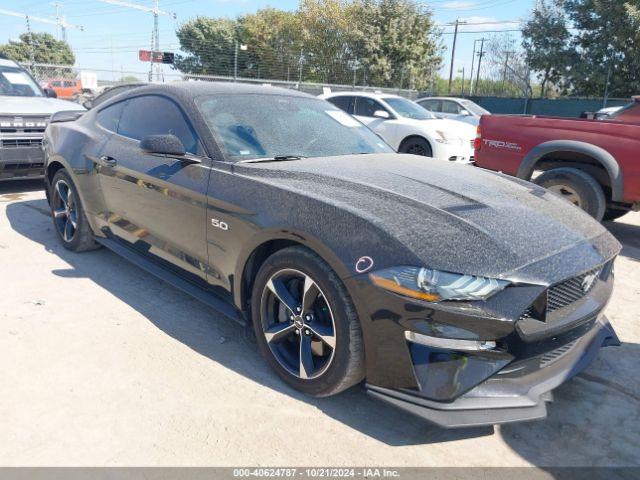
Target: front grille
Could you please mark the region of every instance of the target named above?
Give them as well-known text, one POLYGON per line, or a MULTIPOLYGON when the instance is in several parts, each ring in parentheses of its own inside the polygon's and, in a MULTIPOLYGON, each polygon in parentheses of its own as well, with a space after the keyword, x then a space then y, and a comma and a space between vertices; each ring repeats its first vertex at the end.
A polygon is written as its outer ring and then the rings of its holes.
POLYGON ((578 341, 578 339, 575 340, 556 349, 546 353, 540 357, 540 367, 544 367, 549 365, 557 361, 566 355, 571 349, 578 341))
POLYGON ((5 148, 13 148, 36 147, 40 147, 42 144, 42 138, 26 138, 24 139, 4 139, 0 140, 0 147, 5 148))
POLYGON ((550 287, 547 293, 547 311, 548 313, 567 306, 579 300, 589 293, 596 284, 598 279, 603 269, 602 265, 596 268, 558 284, 550 287))

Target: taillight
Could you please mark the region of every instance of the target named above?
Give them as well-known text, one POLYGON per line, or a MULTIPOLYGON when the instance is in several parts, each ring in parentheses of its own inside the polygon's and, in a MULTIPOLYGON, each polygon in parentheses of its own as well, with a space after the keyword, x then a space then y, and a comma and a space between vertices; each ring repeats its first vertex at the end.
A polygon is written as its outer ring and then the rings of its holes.
POLYGON ((477 127, 476 139, 475 137, 474 144, 474 149, 478 151, 481 149, 481 143, 482 138, 481 133, 481 128, 479 124, 477 127))

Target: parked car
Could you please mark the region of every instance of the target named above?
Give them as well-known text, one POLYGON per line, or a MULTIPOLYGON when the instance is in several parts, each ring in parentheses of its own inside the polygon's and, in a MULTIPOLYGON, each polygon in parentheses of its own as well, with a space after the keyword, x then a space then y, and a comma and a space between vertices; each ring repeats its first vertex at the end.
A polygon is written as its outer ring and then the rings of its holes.
POLYGON ((595 113, 595 118, 601 120, 609 118, 623 108, 625 106, 616 106, 612 107, 609 107, 603 108, 599 110, 595 113))
POLYGON ((434 114, 426 110, 415 103, 400 96, 365 92, 345 92, 327 94, 320 96, 344 111, 352 115, 379 135, 398 152, 425 156, 443 160, 465 163, 473 162, 473 143, 475 136, 475 129, 466 124, 447 120, 437 119, 434 114))
POLYGON ((0 181, 42 177, 44 170, 44 159, 42 149, 42 140, 49 117, 54 113, 66 110, 84 110, 79 105, 54 98, 56 94, 53 90, 43 89, 28 72, 13 61, 0 57, 0 181))
POLYGON ((640 164, 637 159, 640 148, 640 96, 632 103, 603 120, 571 119, 540 116, 515 116, 501 115, 483 116, 479 126, 475 157, 477 166, 510 174, 536 183, 552 190, 584 210, 598 220, 615 220, 631 210, 640 210, 640 164))
POLYGON ((417 103, 426 109, 436 114, 437 118, 445 118, 465 122, 477 126, 482 115, 490 115, 490 112, 472 101, 464 98, 446 97, 427 97, 416 100, 417 103))
POLYGON ((83 90, 81 82, 79 79, 50 79, 47 83, 48 87, 52 89, 56 92, 58 98, 63 99, 74 100, 82 94, 83 90))
POLYGON ((99 105, 109 99, 123 92, 142 86, 147 85, 147 83, 126 83, 124 84, 120 84, 103 88, 97 95, 93 95, 85 99, 82 104, 85 108, 90 109, 99 105))
POLYGON ((587 366, 601 347, 618 342, 614 331, 602 313, 613 289, 612 265, 621 245, 598 223, 545 189, 485 170, 395 153, 369 129, 330 103, 296 91, 239 84, 190 82, 134 88, 110 99, 74 121, 53 119, 46 132, 47 182, 54 229, 65 248, 78 252, 103 245, 244 325, 252 324, 261 353, 280 378, 293 388, 314 396, 333 395, 365 379, 370 395, 441 425, 460 426, 528 420, 545 416, 551 390, 587 366))

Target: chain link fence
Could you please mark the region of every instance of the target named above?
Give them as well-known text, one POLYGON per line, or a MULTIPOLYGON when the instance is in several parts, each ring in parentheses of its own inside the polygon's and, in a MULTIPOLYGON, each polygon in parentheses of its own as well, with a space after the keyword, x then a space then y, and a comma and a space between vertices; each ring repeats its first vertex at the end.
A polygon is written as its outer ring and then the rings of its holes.
POLYGON ((399 95, 411 99, 416 99, 420 95, 417 90, 369 86, 308 82, 266 78, 250 78, 239 76, 205 75, 185 74, 164 65, 162 70, 151 75, 150 72, 100 69, 85 68, 81 66, 71 66, 44 64, 25 64, 23 65, 43 87, 54 88, 58 93, 58 97, 72 100, 81 103, 89 96, 97 94, 112 86, 127 83, 139 83, 154 82, 167 83, 181 81, 239 82, 293 89, 314 95, 322 94, 329 89, 333 92, 344 91, 367 91, 399 95), (91 85, 83 85, 82 78, 95 78, 91 85))

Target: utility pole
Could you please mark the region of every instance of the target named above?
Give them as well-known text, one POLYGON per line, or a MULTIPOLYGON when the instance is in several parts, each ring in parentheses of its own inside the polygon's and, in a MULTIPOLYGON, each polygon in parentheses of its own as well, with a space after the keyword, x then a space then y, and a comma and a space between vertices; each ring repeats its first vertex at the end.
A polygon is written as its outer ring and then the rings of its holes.
POLYGON ((479 55, 478 67, 475 85, 477 89, 478 87, 480 74, 482 58, 484 54, 483 46, 484 47, 485 38, 481 38, 480 41, 481 41, 481 45, 479 55))
POLYGON ((510 51, 506 51, 505 54, 506 56, 504 69, 502 83, 502 93, 504 94, 506 80, 508 64, 510 54, 514 54, 515 52, 510 51))
MULTIPOLYGON (((177 14, 165 11, 159 9, 159 4, 158 0, 154 0, 154 7, 148 7, 139 4, 127 2, 120 0, 98 0, 99 2, 140 10, 148 13, 152 13, 154 19, 153 36, 153 49, 156 54, 160 51, 159 36, 159 24, 158 22, 159 16, 169 16, 175 19, 177 14)), ((161 64, 160 62, 153 62, 154 56, 152 53, 152 72, 155 68, 156 79, 160 81, 162 77, 161 64)))
POLYGON ((470 87, 469 94, 472 95, 473 89, 473 78, 475 61, 475 57, 477 40, 474 40, 472 57, 472 61, 470 77, 470 87))
POLYGON ((606 81, 604 97, 603 102, 603 108, 606 108, 608 102, 611 73, 612 68, 611 67, 611 59, 609 59, 608 66, 606 81))
POLYGON ((461 96, 464 96, 465 75, 465 67, 462 68, 462 69, 458 71, 460 73, 461 71, 462 75, 462 79, 461 92, 461 96))
POLYGON ((5 15, 17 17, 25 19, 29 35, 31 36, 30 22, 34 22, 48 24, 56 26, 57 38, 59 39, 59 32, 61 29, 63 41, 66 41, 66 28, 73 28, 84 32, 84 26, 69 24, 64 16, 60 16, 58 8, 63 5, 55 4, 56 8, 56 19, 54 20, 38 17, 15 11, 4 9, 0 9, 0 15, 5 15))
POLYGON ((455 23, 454 36, 452 50, 449 79, 449 83, 448 88, 450 94, 451 92, 452 83, 453 77, 453 73, 455 54, 457 40, 458 28, 460 24, 465 24, 466 22, 456 19, 455 23))

